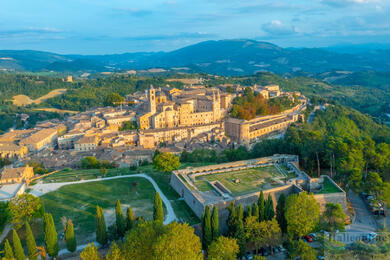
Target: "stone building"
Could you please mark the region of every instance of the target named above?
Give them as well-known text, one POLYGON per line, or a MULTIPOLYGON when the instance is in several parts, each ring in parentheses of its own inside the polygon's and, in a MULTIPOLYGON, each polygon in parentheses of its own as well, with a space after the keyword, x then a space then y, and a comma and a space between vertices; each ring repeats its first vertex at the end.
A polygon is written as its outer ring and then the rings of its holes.
POLYGON ((27 146, 23 146, 17 145, 13 143, 0 143, 0 158, 17 159, 21 159, 26 155, 28 151, 27 146))
POLYGON ((54 128, 47 128, 49 129, 44 129, 40 130, 37 132, 26 138, 21 140, 19 144, 27 146, 29 151, 33 152, 37 152, 50 147, 54 147, 56 143, 58 136, 58 130, 54 128))
POLYGON ((268 135, 286 130, 290 124, 298 121, 302 117, 301 113, 306 107, 306 103, 301 103, 292 109, 288 110, 276 115, 260 116, 255 118, 251 120, 247 120, 232 118, 227 119, 225 122, 225 129, 226 135, 230 137, 234 141, 238 143, 244 144, 248 144, 258 139, 268 135))
POLYGON ((34 172, 32 167, 28 166, 25 167, 13 168, 4 168, 0 176, 0 184, 23 183, 21 182, 24 182, 29 183, 30 179, 34 176, 34 172))
MULTIPOLYGON (((152 129, 169 128, 185 126, 193 126, 206 124, 221 121, 223 114, 221 110, 221 95, 219 90, 212 91, 209 96, 205 94, 205 90, 196 90, 197 95, 188 96, 190 91, 181 91, 179 95, 175 95, 171 100, 156 98, 156 90, 151 86, 147 92, 147 110, 136 118, 140 129, 152 129)), ((224 107, 226 107, 229 100, 225 97, 224 107)))
POLYGON ((98 145, 98 138, 96 135, 93 135, 89 136, 84 136, 77 141, 74 145, 74 147, 75 151, 79 152, 90 151, 94 151, 98 145))

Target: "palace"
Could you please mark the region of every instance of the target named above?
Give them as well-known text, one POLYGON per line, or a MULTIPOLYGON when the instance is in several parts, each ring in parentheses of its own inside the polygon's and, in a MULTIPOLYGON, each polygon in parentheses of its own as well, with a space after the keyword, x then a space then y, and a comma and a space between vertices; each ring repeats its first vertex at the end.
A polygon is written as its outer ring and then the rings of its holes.
POLYGON ((222 121, 223 116, 227 113, 226 104, 221 104, 221 97, 220 90, 216 89, 196 91, 170 91, 167 93, 170 97, 170 101, 161 90, 158 94, 152 85, 147 92, 147 106, 146 111, 136 118, 140 129, 152 129, 171 128, 204 125, 222 121))

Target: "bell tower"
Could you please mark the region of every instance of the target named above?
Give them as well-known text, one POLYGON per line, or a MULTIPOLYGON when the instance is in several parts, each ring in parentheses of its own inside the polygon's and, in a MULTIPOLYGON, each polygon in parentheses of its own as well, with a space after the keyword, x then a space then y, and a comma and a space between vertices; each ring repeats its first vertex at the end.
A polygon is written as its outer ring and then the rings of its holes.
POLYGON ((155 114, 156 112, 156 99, 155 92, 156 94, 155 90, 151 84, 150 86, 147 93, 148 93, 149 112, 152 114, 155 114))

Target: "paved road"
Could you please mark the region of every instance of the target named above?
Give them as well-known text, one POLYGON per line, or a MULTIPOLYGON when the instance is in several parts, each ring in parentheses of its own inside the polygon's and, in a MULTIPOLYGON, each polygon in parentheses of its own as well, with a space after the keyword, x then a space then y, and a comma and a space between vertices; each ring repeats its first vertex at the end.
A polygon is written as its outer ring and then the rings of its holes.
POLYGON ((167 224, 177 220, 175 213, 171 204, 167 197, 166 197, 158 186, 156 182, 149 176, 145 174, 136 174, 132 175, 128 175, 111 177, 96 179, 85 180, 72 182, 52 183, 39 183, 33 186, 31 191, 29 193, 37 196, 41 196, 49 192, 54 191, 62 187, 67 185, 85 183, 101 181, 124 178, 144 178, 151 182, 155 189, 160 195, 164 204, 165 204, 167 210, 167 214, 165 217, 164 224, 167 224))
POLYGON ((378 226, 376 221, 374 215, 370 212, 365 203, 359 195, 351 191, 347 193, 348 198, 351 203, 351 205, 354 209, 355 215, 352 219, 352 223, 346 227, 344 232, 337 234, 335 239, 343 242, 348 244, 360 239, 364 235, 376 231, 378 226))

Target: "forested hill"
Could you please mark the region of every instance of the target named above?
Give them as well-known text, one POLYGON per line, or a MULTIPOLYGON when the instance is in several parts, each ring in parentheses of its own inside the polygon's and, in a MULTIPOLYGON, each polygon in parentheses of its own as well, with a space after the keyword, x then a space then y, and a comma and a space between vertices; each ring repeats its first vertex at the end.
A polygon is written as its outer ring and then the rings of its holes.
POLYGON ((337 52, 330 49, 310 48, 282 48, 271 43, 242 39, 233 40, 206 41, 169 52, 135 53, 130 53, 106 55, 61 55, 53 53, 30 51, 0 51, 0 69, 8 69, 20 71, 52 71, 70 72, 101 71, 112 71, 134 69, 140 70, 159 67, 167 69, 181 67, 185 67, 185 71, 200 72, 222 75, 250 75, 260 71, 268 71, 281 74, 301 72, 316 73, 326 72, 334 70, 351 71, 362 71, 366 70, 383 71, 390 71, 390 50, 378 50, 374 52, 354 54, 337 52))

